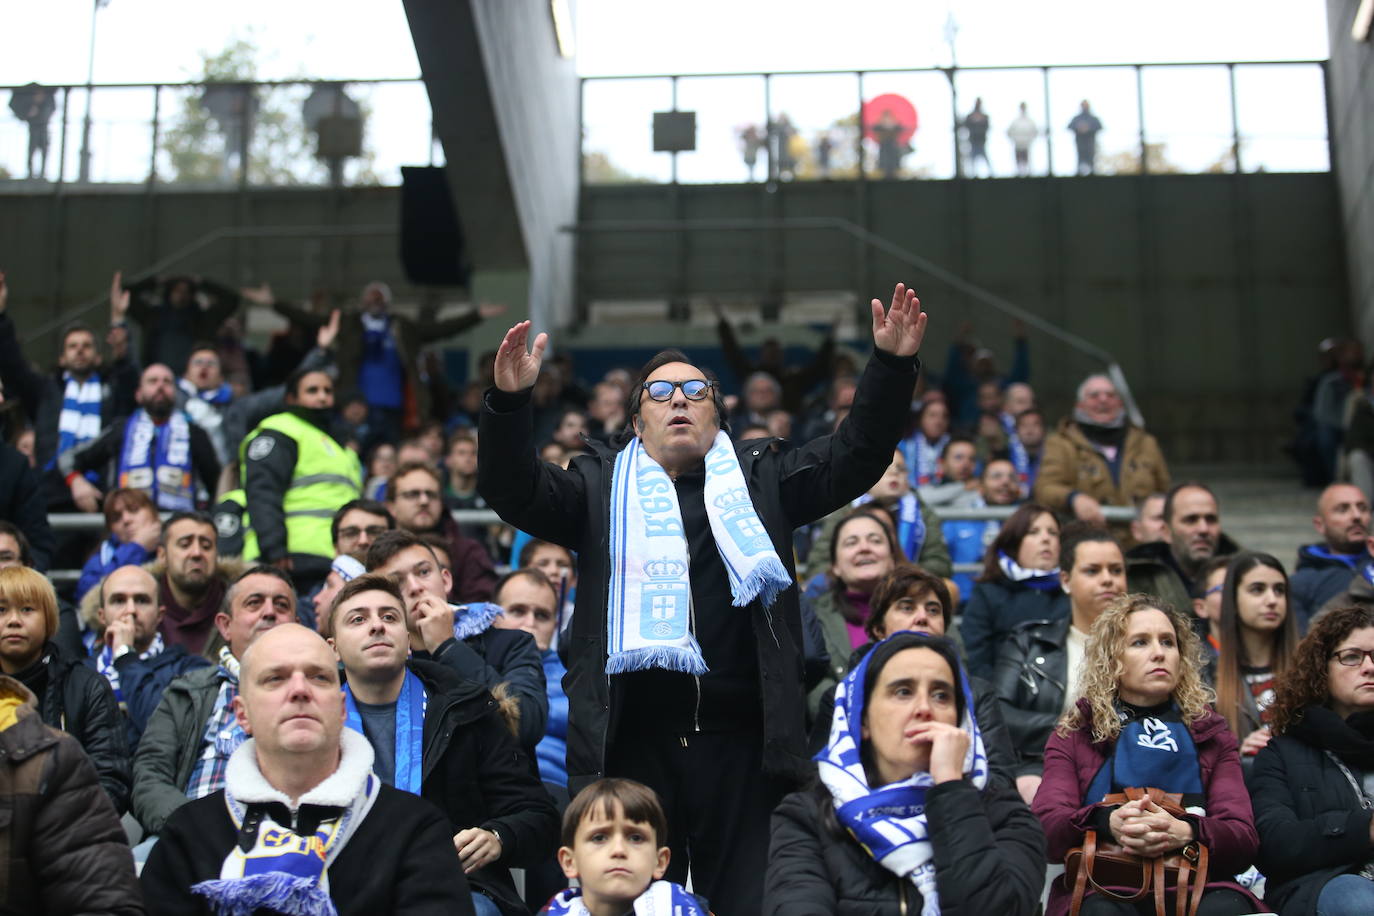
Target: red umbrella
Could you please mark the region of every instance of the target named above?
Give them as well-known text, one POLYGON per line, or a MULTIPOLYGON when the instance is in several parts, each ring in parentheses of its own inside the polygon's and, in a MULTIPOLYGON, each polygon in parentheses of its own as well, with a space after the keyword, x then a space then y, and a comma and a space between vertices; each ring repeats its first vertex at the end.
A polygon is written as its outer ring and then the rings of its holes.
POLYGON ((877 140, 872 131, 873 126, 882 118, 885 112, 889 112, 902 128, 897 138, 900 145, 909 143, 918 126, 918 116, 915 106, 903 96, 893 93, 886 93, 864 103, 862 112, 865 135, 870 139, 877 140))

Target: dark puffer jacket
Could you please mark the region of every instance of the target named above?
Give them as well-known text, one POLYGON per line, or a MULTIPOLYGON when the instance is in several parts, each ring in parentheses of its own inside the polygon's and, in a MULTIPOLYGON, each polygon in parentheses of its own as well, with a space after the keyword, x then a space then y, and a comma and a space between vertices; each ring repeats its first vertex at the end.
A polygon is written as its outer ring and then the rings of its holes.
POLYGON ((1247 777, 1260 844, 1257 865, 1267 878, 1266 904, 1283 916, 1314 913, 1322 886, 1338 875, 1357 872, 1371 857, 1370 838, 1371 811, 1363 809, 1356 791, 1326 751, 1339 754, 1357 781, 1374 768, 1374 713, 1360 713, 1344 721, 1326 707, 1307 707, 1299 721, 1259 751, 1247 777))
MULTIPOLYGON (((956 781, 934 786, 926 792, 927 812, 942 913, 1026 915, 1037 911, 1044 878, 1044 837, 1039 823, 1013 789, 992 783, 982 794, 968 782, 956 781)), ((880 916, 921 913, 923 898, 913 882, 899 877, 881 865, 838 826, 831 797, 826 789, 818 787, 788 795, 773 813, 768 870, 765 887, 766 913, 786 916, 880 916)))
POLYGON ((48 642, 43 662, 47 667, 47 680, 39 707, 44 723, 75 736, 89 757, 119 816, 129 810, 132 780, 125 724, 112 691, 106 679, 74 658, 64 655, 53 642, 48 642))
POLYGON ((1299 547, 1297 567, 1290 578, 1290 603, 1297 616, 1300 631, 1305 632, 1311 618, 1330 600, 1345 591, 1360 564, 1367 559, 1367 555, 1346 556, 1332 553, 1325 544, 1310 544, 1299 547))
POLYGON ((0 847, 6 852, 0 864, 0 912, 60 914, 142 914, 144 910, 131 856, 119 818, 99 784, 90 761, 74 738, 42 723, 35 696, 18 681, 0 675, 0 700, 22 699, 16 722, 0 732, 0 847))

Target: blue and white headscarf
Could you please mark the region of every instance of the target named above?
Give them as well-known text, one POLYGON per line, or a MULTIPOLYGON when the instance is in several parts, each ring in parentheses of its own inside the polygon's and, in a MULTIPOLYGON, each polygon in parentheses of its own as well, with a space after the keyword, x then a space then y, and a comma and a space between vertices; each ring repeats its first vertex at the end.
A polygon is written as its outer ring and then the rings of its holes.
MULTIPOLYGON (((820 778, 834 800, 838 821, 882 867, 914 883, 923 897, 922 916, 937 916, 940 912, 933 849, 926 814, 926 791, 935 784, 930 772, 919 772, 905 780, 882 787, 870 787, 861 756, 862 734, 865 701, 864 690, 869 664, 885 643, 912 634, 906 631, 888 637, 866 654, 837 687, 830 736, 826 746, 816 756, 820 778)), ((960 726, 973 736, 962 768, 966 779, 980 791, 987 785, 989 768, 983 740, 973 711, 974 704, 967 674, 961 668, 955 673, 964 700, 960 726)))
MULTIPOLYGON (((637 436, 615 457, 610 508, 608 640, 607 675, 656 668, 699 675, 709 670, 691 628, 692 604, 688 545, 674 481, 646 451, 637 436)), ((728 576, 734 607, 744 608, 758 598, 767 607, 793 583, 754 507, 730 438, 720 431, 705 458, 704 505, 713 537, 728 576)))

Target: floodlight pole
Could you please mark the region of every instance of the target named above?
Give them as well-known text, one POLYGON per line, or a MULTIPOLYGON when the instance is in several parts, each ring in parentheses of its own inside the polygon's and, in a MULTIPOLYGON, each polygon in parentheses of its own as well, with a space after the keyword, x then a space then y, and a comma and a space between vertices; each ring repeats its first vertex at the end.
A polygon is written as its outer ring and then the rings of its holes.
POLYGON ((93 73, 96 36, 97 13, 101 6, 101 0, 92 0, 92 10, 88 59, 88 77, 86 85, 87 94, 84 114, 80 155, 78 181, 82 183, 88 182, 90 177, 90 137, 92 122, 93 73))

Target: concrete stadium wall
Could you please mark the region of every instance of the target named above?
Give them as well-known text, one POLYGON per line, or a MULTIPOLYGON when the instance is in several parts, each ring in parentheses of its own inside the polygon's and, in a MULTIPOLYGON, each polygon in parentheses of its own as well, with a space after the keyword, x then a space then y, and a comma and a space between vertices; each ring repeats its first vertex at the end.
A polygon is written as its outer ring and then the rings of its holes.
MULTIPOLYGON (((1315 343, 1324 336, 1350 332, 1342 233, 1334 182, 1330 174, 1250 174, 908 182, 800 182, 776 186, 590 186, 583 190, 580 225, 612 220, 753 219, 830 216, 844 218, 1113 352, 1127 373, 1149 424, 1166 442, 1174 461, 1280 462, 1298 392, 1315 365, 1315 343)), ((579 305, 618 300, 690 302, 702 305, 710 298, 781 303, 808 293, 839 290, 858 303, 888 295, 897 279, 914 285, 933 318, 926 362, 939 372, 953 331, 966 319, 1006 366, 1011 354, 1007 319, 940 282, 836 232, 583 233, 579 243, 579 305)), ((1033 379, 1053 417, 1068 408, 1076 383, 1098 364, 1032 331, 1033 379)))
MULTIPOLYGON (((285 227, 381 227, 382 231, 355 237, 320 238, 310 236, 216 241, 169 266, 165 272, 202 275, 235 286, 270 282, 279 297, 301 302, 320 289, 336 304, 354 300, 362 285, 373 278, 388 282, 399 300, 416 300, 422 293, 407 284, 398 251, 399 190, 395 188, 356 188, 336 192, 324 189, 275 189, 234 192, 127 191, 109 190, 54 195, 0 194, 0 270, 7 271, 12 310, 24 334, 53 319, 84 320, 101 330, 108 325, 107 295, 112 271, 122 268, 129 276, 224 228, 279 230, 285 227), (95 307, 81 313, 80 305, 95 302, 95 307)), ((55 346, 53 335, 46 335, 28 350, 43 362, 55 346)))

